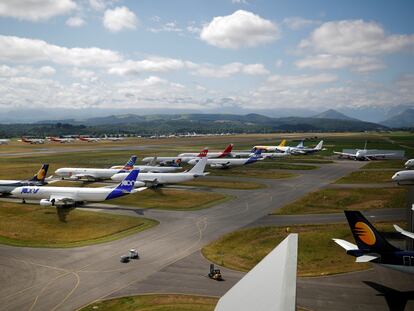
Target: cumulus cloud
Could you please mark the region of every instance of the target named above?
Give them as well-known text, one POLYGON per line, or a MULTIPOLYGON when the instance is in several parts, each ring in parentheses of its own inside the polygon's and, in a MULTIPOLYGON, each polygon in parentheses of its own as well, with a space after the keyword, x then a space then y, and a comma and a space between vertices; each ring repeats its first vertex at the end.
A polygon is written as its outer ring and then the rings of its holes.
POLYGON ((21 76, 33 78, 36 77, 45 77, 53 75, 57 72, 56 71, 53 67, 49 66, 42 66, 37 68, 30 66, 17 66, 13 67, 5 65, 0 65, 0 77, 16 77, 21 76))
POLYGON ((154 33, 165 32, 182 32, 183 30, 183 29, 179 27, 175 21, 174 22, 170 22, 166 23, 160 27, 156 28, 149 28, 148 30, 154 33))
POLYGON ((302 75, 288 76, 274 75, 269 77, 267 81, 270 86, 275 87, 289 88, 294 87, 301 87, 299 88, 307 87, 311 87, 316 85, 334 82, 338 80, 337 76, 333 74, 321 73, 322 74, 310 75, 302 75))
POLYGON ((193 69, 192 74, 205 77, 216 78, 224 78, 232 76, 237 74, 258 75, 264 75, 269 74, 268 70, 261 64, 245 64, 237 62, 227 64, 220 66, 215 66, 207 64, 197 65, 199 64, 192 64, 193 69))
POLYGON ((47 20, 55 16, 67 14, 74 10, 77 6, 75 2, 71 0, 2 0, 0 3, 0 16, 7 17, 11 17, 23 20, 38 21, 47 20))
POLYGON ((323 24, 314 30, 308 38, 300 42, 299 47, 303 49, 309 49, 319 53, 339 55, 372 55, 398 52, 405 49, 414 48, 414 35, 409 35, 387 34, 384 30, 382 26, 374 22, 366 22, 362 20, 343 20, 339 21, 328 22, 323 24))
POLYGON ((67 25, 71 27, 80 27, 84 25, 85 23, 85 22, 82 18, 78 16, 73 16, 75 17, 69 17, 71 18, 67 19, 66 24, 67 25))
POLYGON ((97 11, 101 11, 105 9, 107 6, 109 1, 101 0, 89 0, 89 4, 91 7, 93 9, 97 11))
POLYGON ((200 34, 201 39, 211 45, 221 48, 237 49, 243 47, 252 47, 273 41, 277 39, 279 35, 279 30, 276 24, 257 15, 247 11, 239 10, 230 15, 214 17, 212 21, 204 26, 200 34))
POLYGON ((301 17, 290 17, 288 18, 284 18, 283 20, 283 24, 287 26, 289 29, 294 30, 299 30, 306 27, 314 25, 320 24, 321 22, 317 20, 306 19, 301 17))
POLYGON ((117 7, 113 9, 107 9, 104 14, 103 21, 104 27, 108 29, 109 31, 114 32, 118 32, 125 29, 136 29, 138 20, 135 14, 126 7, 124 6, 122 7, 117 7))
POLYGON ((42 40, 23 38, 12 36, 4 36, 0 35, 0 61, 21 62, 32 62, 47 61, 63 65, 86 66, 98 66, 105 67, 113 63, 122 61, 122 57, 119 53, 109 50, 102 49, 94 47, 88 48, 68 48, 50 44, 42 40))
POLYGON ((318 55, 309 56, 296 62, 296 66, 301 69, 305 68, 320 69, 324 70, 327 69, 340 69, 349 67, 351 70, 359 72, 367 72, 379 70, 384 68, 385 66, 381 61, 376 58, 372 57, 364 56, 345 56, 326 54, 320 54, 318 55))
POLYGON ((116 64, 109 69, 108 73, 112 74, 123 75, 128 75, 139 74, 143 72, 163 72, 181 69, 185 66, 185 62, 177 59, 156 57, 152 57, 150 58, 138 61, 128 60, 122 63, 116 64))

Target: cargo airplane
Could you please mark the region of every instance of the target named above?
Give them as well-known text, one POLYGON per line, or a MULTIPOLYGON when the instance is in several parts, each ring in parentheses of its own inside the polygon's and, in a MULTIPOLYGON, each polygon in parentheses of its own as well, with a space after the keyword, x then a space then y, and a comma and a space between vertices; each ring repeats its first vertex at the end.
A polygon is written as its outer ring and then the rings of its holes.
POLYGON ((356 243, 356 245, 347 241, 339 239, 333 239, 335 243, 345 249, 347 254, 356 257, 356 262, 370 262, 381 265, 385 267, 404 272, 414 273, 414 252, 402 250, 390 244, 374 227, 359 211, 344 211, 356 243))
POLYGON ((99 202, 117 198, 146 189, 142 188, 134 189, 139 170, 132 170, 115 188, 103 187, 97 188, 75 187, 49 187, 27 186, 15 188, 11 193, 14 197, 21 198, 24 204, 26 199, 40 200, 39 204, 43 206, 62 206, 75 205, 79 203, 90 202, 99 202))
POLYGON ((7 195, 11 193, 15 188, 23 186, 41 186, 45 184, 46 184, 45 180, 49 166, 49 164, 43 164, 39 171, 30 179, 26 180, 0 180, 0 194, 3 195, 7 195))

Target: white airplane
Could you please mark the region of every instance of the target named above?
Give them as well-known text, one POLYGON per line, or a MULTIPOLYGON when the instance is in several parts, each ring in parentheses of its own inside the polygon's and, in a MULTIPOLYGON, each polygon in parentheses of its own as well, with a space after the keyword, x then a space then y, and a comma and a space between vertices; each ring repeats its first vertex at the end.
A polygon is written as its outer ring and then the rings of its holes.
POLYGON ((399 184, 414 184, 414 170, 402 170, 404 171, 399 171, 395 173, 392 177, 392 181, 396 182, 399 184))
POLYGON ((39 171, 30 179, 26 180, 0 180, 0 194, 5 195, 10 194, 15 188, 23 186, 40 186, 46 184, 45 179, 48 170, 49 164, 43 164, 39 171))
POLYGON ((356 149, 356 151, 353 155, 352 153, 336 152, 332 152, 337 155, 341 158, 354 159, 352 160, 366 161, 364 160, 371 161, 369 160, 387 159, 385 158, 395 155, 392 153, 372 153, 377 150, 370 149, 372 150, 366 149, 367 143, 366 141, 365 144, 364 149, 356 149))
MULTIPOLYGON (((208 152, 207 158, 224 158, 230 155, 233 148, 233 144, 229 144, 224 150, 223 152, 208 152)), ((178 157, 183 158, 190 158, 188 157, 194 158, 199 156, 199 153, 182 153, 178 155, 178 157)))
POLYGON ((97 142, 101 141, 101 139, 96 137, 80 136, 79 135, 79 140, 87 142, 97 142))
MULTIPOLYGON (((261 158, 261 151, 259 148, 253 155, 248 158, 236 158, 214 159, 208 159, 207 162, 208 165, 213 168, 227 169, 231 167, 240 166, 251 164, 256 162, 259 160, 263 160, 263 158, 261 158)), ((200 159, 193 159, 188 162, 188 163, 192 165, 196 164, 196 163, 200 162, 200 159)))
POLYGON ((162 165, 168 165, 172 164, 174 165, 178 165, 181 163, 187 163, 191 160, 195 158, 199 158, 207 156, 208 152, 208 148, 204 148, 198 155, 189 157, 181 157, 177 156, 173 157, 147 157, 142 160, 142 162, 146 163, 150 162, 154 163, 154 162, 158 163, 162 165))
POLYGON ((25 143, 36 144, 44 144, 45 142, 45 140, 43 139, 34 138, 30 138, 22 137, 20 141, 25 143))
POLYGON ((298 155, 305 155, 315 153, 320 151, 323 150, 323 140, 322 140, 314 147, 313 148, 305 147, 302 140, 296 147, 288 146, 281 146, 276 147, 277 151, 282 152, 287 152, 291 154, 298 155))
POLYGON ((116 198, 143 190, 146 188, 134 189, 139 170, 132 170, 122 181, 121 183, 114 188, 103 187, 99 188, 64 187, 49 187, 27 186, 15 188, 11 193, 14 197, 21 198, 24 203, 26 199, 40 200, 40 205, 45 206, 59 206, 76 205, 77 203, 90 202, 99 202, 116 198))
POLYGON ((395 230, 403 235, 404 235, 412 239, 414 239, 414 233, 407 231, 403 229, 397 225, 394 224, 393 227, 394 225, 395 230))
POLYGON ((296 311, 296 284, 297 268, 298 246, 298 234, 289 234, 280 244, 265 257, 238 282, 220 298, 215 308, 215 311, 250 311, 254 310, 267 311, 296 311))
POLYGON ((49 140, 54 142, 63 143, 70 143, 75 141, 76 140, 72 138, 68 138, 54 137, 49 137, 49 140))
POLYGON ((409 159, 411 160, 406 161, 406 163, 404 164, 407 169, 409 169, 414 168, 414 159, 409 159))
POLYGON ((120 169, 104 168, 106 169, 96 168, 59 168, 54 173, 63 179, 67 178, 68 179, 77 180, 84 179, 92 181, 110 179, 114 175, 121 172, 128 172, 133 169, 135 163, 137 158, 136 156, 131 156, 127 163, 120 169))
POLYGON ((280 147, 284 147, 286 143, 286 141, 287 140, 283 139, 278 146, 261 145, 257 145, 252 148, 253 151, 258 150, 260 150, 270 152, 274 152, 278 151, 279 146, 280 147))
POLYGON ((4 144, 8 144, 10 141, 10 139, 0 139, 0 145, 4 144))
POLYGON ((114 141, 122 141, 125 139, 121 137, 109 137, 105 134, 103 139, 105 140, 114 141))
MULTIPOLYGON (((158 173, 166 173, 175 172, 182 169, 182 167, 178 166, 163 166, 155 165, 157 161, 152 161, 154 162, 150 162, 146 165, 134 165, 133 168, 135 169, 139 169, 141 173, 149 172, 158 173)), ((111 169, 123 169, 123 166, 112 166, 111 169)))
MULTIPOLYGON (((193 180, 193 179, 207 175, 209 173, 203 173, 207 162, 207 158, 205 155, 193 168, 188 171, 184 172, 174 173, 143 173, 139 174, 138 179, 139 181, 144 182, 146 186, 155 186, 167 184, 173 184, 180 183, 193 180)), ((111 179, 115 181, 121 180, 125 177, 126 173, 119 173, 112 176, 111 179)))

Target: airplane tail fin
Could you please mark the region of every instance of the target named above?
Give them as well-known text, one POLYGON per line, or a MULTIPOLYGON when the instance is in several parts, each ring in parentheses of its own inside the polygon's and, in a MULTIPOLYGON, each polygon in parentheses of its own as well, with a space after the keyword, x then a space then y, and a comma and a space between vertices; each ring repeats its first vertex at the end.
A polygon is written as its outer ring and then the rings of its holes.
POLYGON ((208 147, 205 147, 197 156, 198 158, 202 158, 207 156, 208 151, 208 147))
POLYGON ((135 183, 139 173, 139 169, 133 169, 121 182, 115 189, 118 190, 129 193, 130 192, 133 190, 135 183))
POLYGON ((205 156, 198 160, 198 161, 191 170, 187 171, 190 173, 198 175, 202 175, 204 174, 204 170, 207 163, 207 157, 205 156))
POLYGON ((258 159, 262 157, 261 155, 262 151, 261 149, 257 149, 248 159, 245 164, 248 164, 256 162, 258 159))
POLYGON ((389 243, 375 228, 359 211, 344 211, 346 217, 348 221, 352 233, 356 243, 359 249, 370 252, 378 253, 396 251, 398 249, 389 243))
POLYGON ((155 158, 154 156, 148 164, 148 166, 156 166, 157 164, 157 156, 155 156, 155 158))
POLYGON ((126 163, 122 169, 125 170, 132 170, 136 162, 137 158, 137 157, 138 156, 134 155, 132 156, 131 156, 127 163, 126 163))
POLYGON ((229 144, 225 149, 222 154, 221 154, 219 158, 225 157, 229 154, 230 154, 233 148, 233 144, 229 144))
POLYGON ((287 140, 283 139, 278 146, 279 147, 284 147, 286 145, 286 141, 287 140))
POLYGON ((48 171, 49 165, 50 164, 42 164, 42 168, 41 166, 40 170, 28 181, 41 182, 43 183, 46 177, 48 171))
POLYGON ((295 147, 299 148, 303 148, 304 146, 304 139, 302 139, 300 143, 295 147))
POLYGON ((317 150, 322 150, 324 141, 322 139, 315 147, 314 149, 317 150))

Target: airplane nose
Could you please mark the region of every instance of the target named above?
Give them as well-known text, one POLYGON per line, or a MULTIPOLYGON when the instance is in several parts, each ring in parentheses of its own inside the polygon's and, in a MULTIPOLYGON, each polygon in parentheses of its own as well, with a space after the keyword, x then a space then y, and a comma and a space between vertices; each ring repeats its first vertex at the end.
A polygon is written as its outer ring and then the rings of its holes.
POLYGON ((392 180, 395 181, 397 181, 399 179, 399 175, 400 174, 396 173, 392 176, 392 180))

